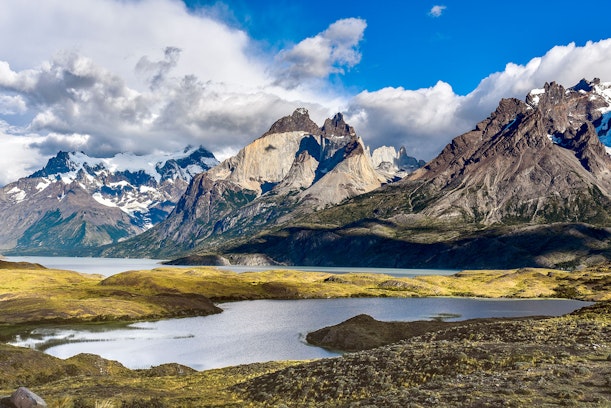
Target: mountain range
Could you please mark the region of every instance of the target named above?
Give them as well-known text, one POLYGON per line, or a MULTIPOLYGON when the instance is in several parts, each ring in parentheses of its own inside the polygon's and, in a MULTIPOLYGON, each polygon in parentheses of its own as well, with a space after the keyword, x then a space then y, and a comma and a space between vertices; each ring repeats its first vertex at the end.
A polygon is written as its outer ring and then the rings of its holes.
MULTIPOLYGON (((216 248, 262 231, 335 205, 345 200, 374 190, 385 184, 393 182, 425 163, 406 155, 405 149, 383 147, 370 153, 352 127, 346 124, 341 113, 327 119, 321 128, 312 121, 307 110, 301 108, 275 122, 268 131, 231 157, 212 169, 195 177, 169 217, 154 228, 120 245, 104 251, 105 256, 139 256, 143 253, 166 257, 200 248, 216 248)), ((255 261, 250 257, 243 262, 270 262, 267 258, 255 261)))
POLYGON ((192 177, 218 164, 212 153, 202 147, 194 148, 189 147, 177 154, 136 156, 132 154, 120 154, 110 158, 92 158, 80 152, 60 152, 48 161, 45 167, 0 189, 0 217, 3 221, 3 230, 0 236, 0 249, 8 253, 52 255, 71 255, 86 254, 86 250, 117 242, 145 231, 166 218, 186 189, 192 177))
POLYGON ((226 241, 216 247, 201 247, 196 254, 178 261, 184 263, 213 261, 213 253, 231 262, 243 262, 250 259, 294 265, 363 266, 446 268, 500 268, 530 266, 570 268, 611 260, 610 244, 611 160, 604 142, 608 142, 611 116, 611 84, 594 79, 567 89, 554 82, 529 93, 524 100, 504 99, 490 116, 479 123, 470 131, 457 137, 433 160, 399 181, 351 198, 339 204, 232 241, 226 241))
POLYGON ((60 253, 70 246, 87 249, 89 255, 176 258, 178 263, 219 264, 262 264, 450 268, 502 268, 528 266, 571 268, 611 260, 611 156, 611 84, 595 79, 567 88, 553 82, 532 91, 523 99, 503 99, 491 115, 451 141, 436 158, 426 163, 408 156, 403 148, 382 147, 371 152, 340 112, 319 127, 302 107, 271 125, 268 131, 220 164, 203 148, 183 152, 182 158, 154 162, 154 171, 124 169, 74 153, 61 153, 39 172, 4 187, 0 193, 0 215, 10 220, 0 244, 14 252, 34 252, 51 248, 60 253), (135 199, 135 190, 150 196, 135 199))

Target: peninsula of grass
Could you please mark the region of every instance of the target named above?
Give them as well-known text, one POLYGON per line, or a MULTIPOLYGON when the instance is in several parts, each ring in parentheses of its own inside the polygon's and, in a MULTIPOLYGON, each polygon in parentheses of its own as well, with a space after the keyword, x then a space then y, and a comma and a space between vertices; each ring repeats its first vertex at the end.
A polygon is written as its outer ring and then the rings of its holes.
POLYGON ((567 272, 555 270, 529 268, 500 271, 464 271, 451 276, 394 277, 389 275, 358 273, 337 274, 288 270, 274 270, 262 272, 235 273, 208 267, 186 268, 164 268, 125 272, 107 278, 74 272, 48 269, 31 269, 26 267, 0 270, 0 325, 9 326, 28 324, 96 322, 127 322, 185 316, 200 316, 222 312, 222 302, 262 299, 293 299, 359 297, 408 297, 459 296, 497 298, 565 298, 594 301, 611 300, 611 267, 594 267, 581 271, 567 272))
POLYGON ((432 400, 439 406, 456 406, 465 403, 474 406, 497 406, 499 401, 517 406, 573 405, 580 406, 607 406, 611 355, 609 309, 611 302, 611 266, 600 266, 572 272, 529 268, 501 271, 464 271, 451 276, 394 277, 389 275, 352 273, 340 274, 279 270, 238 274, 209 267, 185 268, 162 268, 121 273, 108 278, 68 271, 51 270, 25 264, 0 264, 0 332, 4 341, 18 330, 46 324, 108 322, 122 322, 220 313, 224 302, 253 299, 287 299, 390 296, 397 297, 450 296, 525 298, 568 298, 599 302, 591 309, 556 318, 484 322, 480 324, 440 326, 408 340, 334 359, 324 359, 311 362, 269 362, 199 372, 177 364, 167 364, 145 370, 130 370, 118 363, 91 354, 82 354, 63 360, 29 349, 0 344, 0 395, 9 395, 17 386, 26 385, 44 398, 51 407, 73 408, 94 407, 222 407, 299 406, 345 407, 352 406, 426 406, 432 400), (499 396, 499 383, 507 393, 499 396))

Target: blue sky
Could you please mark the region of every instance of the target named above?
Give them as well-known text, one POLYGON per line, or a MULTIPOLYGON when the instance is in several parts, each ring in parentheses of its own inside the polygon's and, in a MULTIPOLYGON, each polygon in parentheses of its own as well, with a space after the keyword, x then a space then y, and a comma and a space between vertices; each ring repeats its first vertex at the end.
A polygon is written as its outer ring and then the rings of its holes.
POLYGON ((349 88, 357 91, 378 89, 389 86, 416 89, 432 86, 439 80, 448 82, 458 94, 465 95, 475 89, 481 80, 492 73, 503 70, 508 62, 524 64, 534 57, 541 56, 554 46, 574 42, 578 45, 609 38, 611 29, 596 17, 611 14, 611 1, 586 1, 577 3, 573 1, 533 1, 515 0, 509 3, 505 2, 452 0, 439 2, 390 0, 384 1, 331 1, 267 1, 229 0, 225 1, 187 0, 186 4, 192 9, 212 8, 219 17, 248 33, 265 47, 280 49, 317 34, 339 19, 350 17, 363 18, 367 23, 364 38, 359 47, 363 57, 358 65, 336 79, 349 88), (430 13, 436 5, 441 13, 435 16, 430 13))
POLYGON ((502 97, 524 98, 529 91, 553 80, 570 87, 583 78, 611 81, 611 30, 604 17, 611 15, 611 2, 598 0, 542 2, 518 0, 511 2, 453 0, 443 1, 394 1, 112 0, 38 0, 34 2, 3 0, 0 4, 0 150, 5 153, 0 164, 0 186, 34 172, 59 151, 81 151, 99 158, 126 151, 142 154, 179 151, 188 145, 204 145, 223 160, 269 129, 274 121, 304 106, 318 124, 340 110, 368 147, 405 146, 410 155, 429 161, 454 137, 468 130, 494 110, 502 97))

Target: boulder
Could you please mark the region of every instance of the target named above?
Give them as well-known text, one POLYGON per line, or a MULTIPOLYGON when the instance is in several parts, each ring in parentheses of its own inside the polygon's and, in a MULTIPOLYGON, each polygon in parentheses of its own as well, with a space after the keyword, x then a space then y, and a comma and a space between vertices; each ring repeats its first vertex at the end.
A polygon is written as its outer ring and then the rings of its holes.
POLYGON ((25 387, 20 387, 9 397, 5 397, 0 400, 0 408, 22 408, 43 407, 47 407, 46 402, 40 397, 29 389, 25 387))

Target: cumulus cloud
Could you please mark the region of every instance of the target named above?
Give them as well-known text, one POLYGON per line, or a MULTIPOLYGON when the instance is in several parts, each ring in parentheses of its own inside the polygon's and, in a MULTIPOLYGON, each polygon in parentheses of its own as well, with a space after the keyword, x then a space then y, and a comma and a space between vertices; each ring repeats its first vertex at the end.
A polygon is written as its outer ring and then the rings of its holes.
POLYGON ((351 18, 337 21, 321 32, 275 55, 257 55, 250 51, 252 41, 244 32, 230 27, 202 12, 195 14, 189 13, 182 2, 173 0, 127 1, 81 0, 77 3, 58 0, 39 0, 35 8, 20 0, 4 0, 0 21, 0 149, 6 153, 0 163, 0 184, 4 184, 41 167, 49 156, 60 150, 81 150, 93 156, 107 156, 126 151, 142 154, 158 151, 178 151, 189 145, 202 144, 224 158, 266 131, 274 121, 301 106, 308 108, 313 119, 319 123, 342 107, 349 122, 369 146, 405 145, 411 155, 430 160, 454 137, 468 130, 493 111, 502 97, 524 97, 530 89, 542 87, 545 82, 556 81, 566 86, 573 86, 583 77, 611 81, 611 40, 558 46, 523 65, 509 63, 504 70, 484 78, 476 89, 467 95, 457 95, 448 83, 440 82, 428 88, 412 90, 399 87, 364 91, 349 98, 323 86, 330 75, 341 74, 356 66, 361 60, 360 46, 367 24, 363 19, 351 18), (69 22, 58 29, 53 21, 69 22), (15 37, 15 32, 28 33, 15 37))
POLYGON ((375 148, 382 145, 406 146, 409 153, 425 160, 432 159, 453 138, 473 128, 475 124, 485 118, 495 109, 502 98, 515 97, 523 100, 530 90, 543 87, 546 82, 556 81, 566 87, 575 86, 582 78, 591 79, 597 77, 604 81, 611 81, 611 39, 595 42, 589 42, 580 48, 573 43, 563 46, 556 46, 541 57, 534 58, 524 65, 509 63, 502 72, 494 73, 482 80, 476 89, 465 96, 455 94, 448 83, 439 82, 433 87, 414 91, 401 88, 387 88, 372 92, 366 91, 354 96, 348 109, 348 118, 369 145, 375 148))
POLYGON ((26 104, 24 99, 19 95, 4 95, 0 94, 0 115, 13 115, 26 112, 26 104))
MULTIPOLYGON (((45 154, 53 154, 59 150, 81 150, 98 157, 113 155, 124 150, 142 154, 149 153, 154 149, 176 151, 190 144, 202 144, 212 150, 221 150, 227 147, 241 147, 267 130, 273 121, 292 112, 296 104, 271 93, 255 89, 237 91, 230 85, 202 81, 192 75, 177 77, 170 75, 179 51, 166 48, 162 60, 141 59, 137 68, 150 74, 151 88, 141 92, 131 88, 119 77, 87 58, 74 53, 62 53, 36 70, 15 72, 5 65, 0 82, 0 86, 24 99, 35 113, 28 127, 30 131, 46 136, 45 140, 31 145, 45 154)), ((325 109, 314 103, 300 103, 319 115, 325 109)))
MULTIPOLYGON (((31 158, 49 157, 61 150, 81 150, 93 156, 103 157, 126 151, 143 154, 159 151, 178 151, 189 145, 201 144, 222 156, 236 151, 266 131, 274 121, 301 106, 308 108, 313 118, 320 120, 330 115, 328 100, 334 106, 342 104, 310 87, 293 90, 276 85, 269 66, 274 60, 273 55, 255 55, 251 50, 252 40, 243 32, 210 17, 205 11, 190 14, 182 2, 171 0, 152 0, 148 2, 82 0, 72 5, 60 0, 41 0, 34 9, 17 0, 7 0, 4 4, 0 31, 0 78, 0 120, 12 129, 0 136, 0 148, 10 144, 29 146, 31 158), (57 21, 65 22, 61 27, 51 27, 57 21), (14 36, 18 32, 27 32, 28 36, 14 36)), ((330 73, 358 63, 359 54, 349 49, 353 35, 353 23, 341 20, 320 34, 330 45, 330 73)), ((0 183, 14 181, 6 175, 26 176, 30 170, 7 159, 0 163, 0 183)))
POLYGON ((432 17, 440 17, 443 13, 444 11, 447 7, 444 5, 436 5, 432 7, 428 14, 432 17))
POLYGON ((408 90, 401 88, 386 88, 373 92, 363 92, 359 94, 352 100, 348 113, 349 120, 368 144, 377 147, 381 145, 406 146, 410 154, 420 158, 429 158, 435 155, 448 141, 449 135, 456 134, 469 126, 467 122, 457 118, 457 112, 464 98, 455 94, 449 84, 440 81, 434 87, 416 90, 408 90))
POLYGON ((0 120, 0 144, 3 159, 0 163, 0 187, 19 178, 24 176, 24 173, 30 173, 40 168, 40 164, 45 162, 46 156, 35 150, 31 149, 30 145, 43 140, 43 138, 37 135, 23 134, 15 134, 19 130, 14 128, 5 121, 0 120))
POLYGON ((158 88, 165 80, 168 73, 177 65, 181 51, 183 51, 177 47, 166 47, 164 51, 164 59, 160 61, 151 61, 147 56, 143 56, 136 65, 135 70, 146 77, 152 89, 158 88))
POLYGON ((327 29, 316 36, 305 39, 290 49, 280 52, 275 59, 278 65, 275 74, 277 78, 276 83, 291 88, 297 87, 307 80, 325 78, 334 73, 343 73, 360 62, 361 56, 358 46, 363 37, 367 25, 364 20, 356 18, 350 18, 336 21, 327 29))
POLYGON ((143 84, 134 68, 144 55, 154 55, 168 47, 181 48, 180 60, 174 68, 175 74, 181 76, 192 74, 207 81, 236 83, 259 86, 268 82, 265 62, 251 57, 248 51, 254 44, 247 34, 224 23, 204 13, 190 13, 182 1, 172 0, 131 1, 113 0, 80 0, 76 3, 59 0, 38 0, 34 8, 31 3, 18 0, 3 0, 0 30, 0 54, 3 60, 10 62, 14 69, 19 71, 38 66, 59 51, 70 51, 86 56, 123 78, 129 86, 137 89, 143 84))

